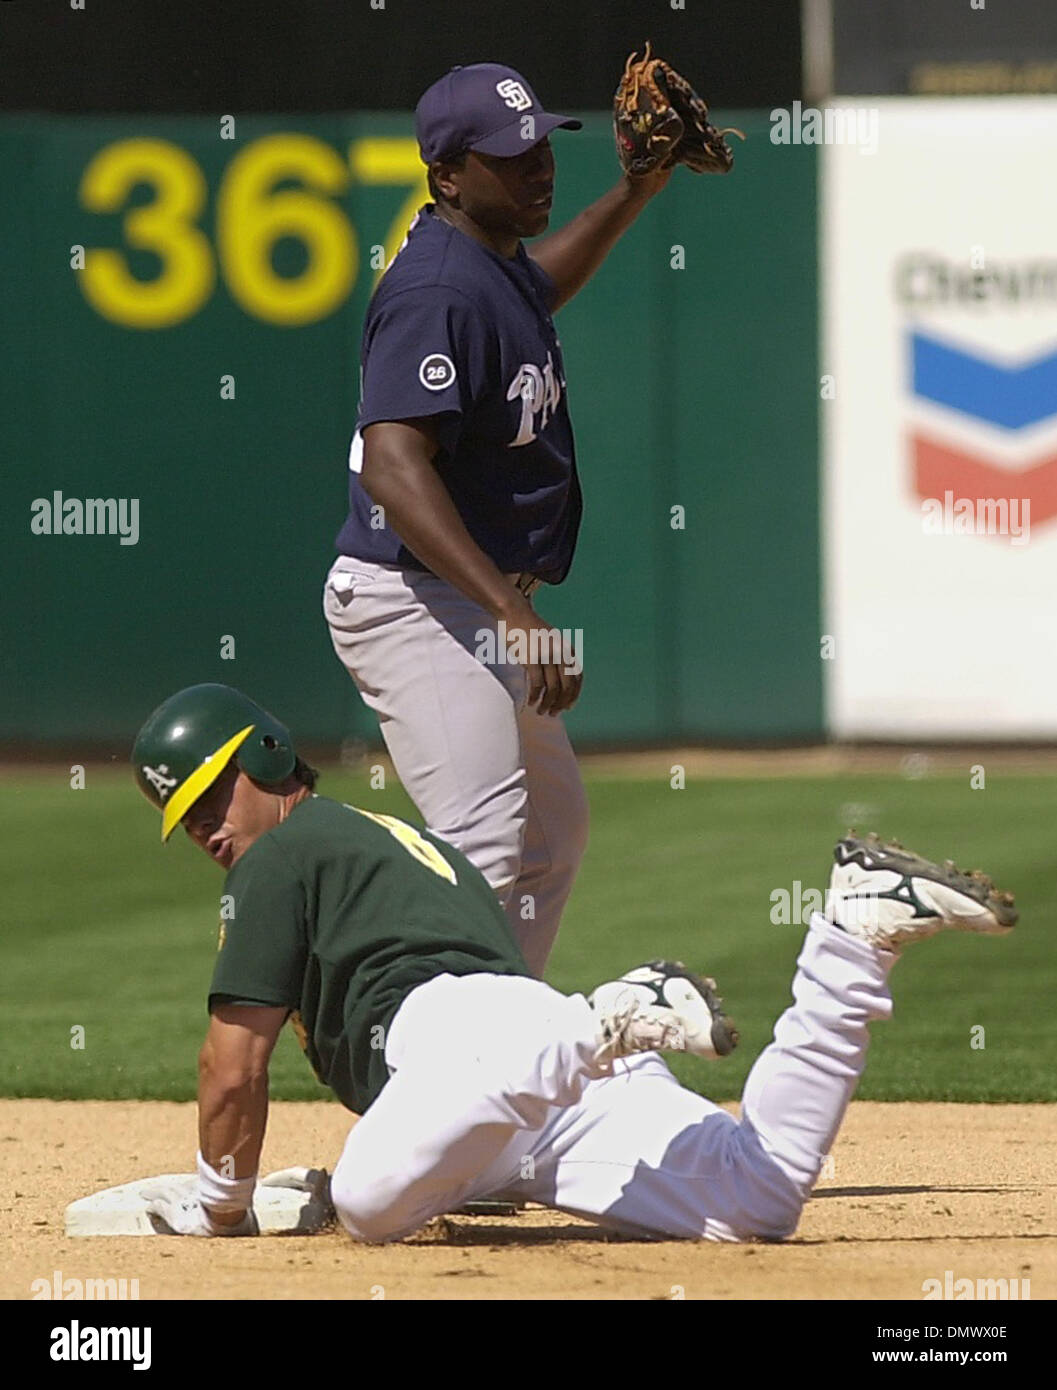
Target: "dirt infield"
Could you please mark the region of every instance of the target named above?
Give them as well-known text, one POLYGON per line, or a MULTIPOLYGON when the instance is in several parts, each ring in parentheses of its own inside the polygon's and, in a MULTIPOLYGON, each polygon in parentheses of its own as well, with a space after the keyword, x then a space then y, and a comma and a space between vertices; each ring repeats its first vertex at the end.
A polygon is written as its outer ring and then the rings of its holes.
MULTIPOLYGON (((822 1180, 794 1239, 786 1244, 733 1246, 617 1240, 571 1217, 535 1208, 512 1218, 443 1218, 416 1237, 389 1247, 358 1247, 337 1230, 315 1236, 218 1241, 166 1238, 67 1239, 62 1232, 65 1204, 92 1191, 147 1175, 193 1169, 195 1122, 193 1105, 151 1102, 1 1100, 0 1145, 6 1253, 0 1280, 0 1297, 29 1298, 34 1279, 137 1279, 140 1298, 268 1299, 799 1298, 921 1299, 926 1279, 1006 1279, 1029 1280, 1032 1300, 1057 1297, 1057 1181, 1052 1158, 1057 1142, 1057 1107, 854 1103, 834 1151, 832 1174, 822 1180)), ((298 1163, 332 1166, 348 1130, 345 1112, 335 1104, 273 1104, 263 1164, 266 1171, 298 1163)))

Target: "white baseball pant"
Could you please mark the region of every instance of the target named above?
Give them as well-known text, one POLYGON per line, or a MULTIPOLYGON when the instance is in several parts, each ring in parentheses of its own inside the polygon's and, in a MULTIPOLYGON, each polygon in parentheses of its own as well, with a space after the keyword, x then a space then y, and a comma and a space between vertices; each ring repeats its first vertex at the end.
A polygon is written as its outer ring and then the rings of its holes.
POLYGON ((596 1020, 582 995, 563 996, 537 980, 489 975, 438 977, 410 993, 393 1020, 385 1051, 392 1079, 352 1131, 332 1177, 332 1195, 340 1220, 355 1238, 375 1242, 399 1239, 470 1199, 534 1200, 632 1235, 736 1241, 790 1236, 831 1147, 865 1062, 869 1022, 891 1015, 887 975, 895 958, 843 933, 816 913, 806 935, 793 983, 793 1000, 747 1078, 739 1120, 679 1084, 655 1052, 603 1066, 595 1062, 596 1020))
POLYGON ((485 663, 474 654, 481 649, 480 633, 498 626, 487 612, 437 576, 339 556, 324 586, 324 611, 337 654, 377 718, 396 771, 428 828, 467 856, 495 890, 531 971, 542 975, 587 842, 587 802, 574 755, 560 715, 546 716, 526 707, 527 675, 520 664, 485 663))

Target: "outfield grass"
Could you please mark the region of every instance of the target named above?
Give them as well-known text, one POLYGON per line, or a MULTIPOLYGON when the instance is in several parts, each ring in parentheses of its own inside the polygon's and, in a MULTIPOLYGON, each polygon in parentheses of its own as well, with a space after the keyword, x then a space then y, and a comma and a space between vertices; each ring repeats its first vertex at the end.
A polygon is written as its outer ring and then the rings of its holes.
MULTIPOLYGON (((1057 841, 1053 831, 1057 781, 1049 777, 989 775, 986 790, 971 791, 967 774, 912 780, 879 775, 695 781, 680 791, 661 781, 587 777, 592 811, 591 843, 547 977, 561 990, 583 990, 655 955, 675 956, 716 977, 743 1036, 736 1056, 717 1065, 677 1058, 675 1067, 685 1082, 717 1099, 734 1099, 786 1002, 802 929, 771 923, 772 892, 825 887, 832 844, 850 819, 966 868, 983 867, 1017 894, 1022 923, 1008 939, 983 939, 951 934, 909 950, 894 972, 895 1018, 876 1027, 860 1098, 982 1101, 1057 1100, 1057 1011, 1053 1003, 1054 919, 1057 902, 1057 841), (984 1048, 971 1048, 972 1030, 982 1025, 984 1048)), ((0 796, 0 829, 7 866, 0 920, 0 1094, 16 1096, 191 1099, 195 1094, 195 1057, 206 1023, 205 1001, 216 945, 221 873, 181 836, 162 849, 158 823, 124 769, 88 768, 86 789, 73 791, 63 769, 7 773, 0 796), (71 1029, 84 1028, 84 1049, 71 1048, 71 1029)), ((328 1094, 316 1082, 286 1029, 272 1067, 273 1096, 311 1100, 328 1094)), ((335 798, 414 818, 402 790, 371 791, 364 778, 330 768, 320 789, 335 798)))

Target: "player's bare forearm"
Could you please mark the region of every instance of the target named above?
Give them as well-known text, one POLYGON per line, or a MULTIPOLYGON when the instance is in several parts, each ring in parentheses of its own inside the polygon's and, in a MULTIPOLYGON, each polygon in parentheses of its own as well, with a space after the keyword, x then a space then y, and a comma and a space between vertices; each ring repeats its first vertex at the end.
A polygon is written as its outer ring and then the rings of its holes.
MULTIPOLYGON (((212 1011, 209 1028, 199 1055, 198 1111, 200 1152, 208 1165, 222 1177, 231 1179, 250 1178, 257 1173, 268 1113, 268 1062, 279 1032, 289 1011, 282 1007, 239 1005, 218 1002, 212 1011)), ((220 1224, 237 1224, 242 1214, 210 1210, 211 1217, 220 1224)))
MULTIPOLYGON (((556 635, 472 538, 432 461, 437 449, 426 419, 413 425, 408 422, 382 422, 364 430, 364 460, 361 481, 370 498, 384 508, 387 521, 411 551, 433 572, 506 624, 508 638, 520 630, 527 642, 526 650, 532 652, 532 632, 546 635, 549 644, 535 649, 550 653, 556 635)), ((581 692, 582 674, 568 670, 555 660, 526 662, 529 684, 527 702, 542 714, 555 715, 573 705, 581 692)))
MULTIPOLYGON (((258 1170, 268 1111, 268 1075, 249 1078, 237 1085, 219 1073, 200 1066, 198 1101, 199 1127, 199 1148, 206 1161, 213 1169, 227 1177, 239 1178, 254 1176, 258 1170)), ((242 1218, 242 1212, 208 1209, 214 1223, 224 1226, 238 1225, 242 1218)))
POLYGON ((370 498, 384 509, 387 521, 417 558, 433 572, 498 618, 518 613, 527 602, 474 541, 431 460, 438 447, 425 430, 402 421, 371 426, 364 433, 365 453, 361 481, 370 498))
POLYGON ((251 1176, 257 1173, 268 1113, 268 1074, 234 1079, 200 1066, 198 1096, 199 1146, 202 1154, 211 1167, 225 1176, 238 1178, 251 1176))
POLYGON ((620 237, 632 224, 648 201, 667 184, 671 169, 638 178, 622 177, 618 184, 561 228, 533 244, 529 255, 549 274, 558 289, 550 311, 555 312, 571 299, 593 275, 620 237))

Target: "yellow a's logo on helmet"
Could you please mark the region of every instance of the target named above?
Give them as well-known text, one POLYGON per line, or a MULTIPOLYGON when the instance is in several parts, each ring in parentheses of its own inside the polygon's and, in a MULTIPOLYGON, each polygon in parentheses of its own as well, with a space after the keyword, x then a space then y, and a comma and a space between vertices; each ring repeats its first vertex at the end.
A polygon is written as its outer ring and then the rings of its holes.
POLYGON ((142 768, 143 775, 155 790, 160 800, 164 802, 177 784, 179 778, 169 775, 169 765, 162 763, 156 769, 144 764, 142 768))

